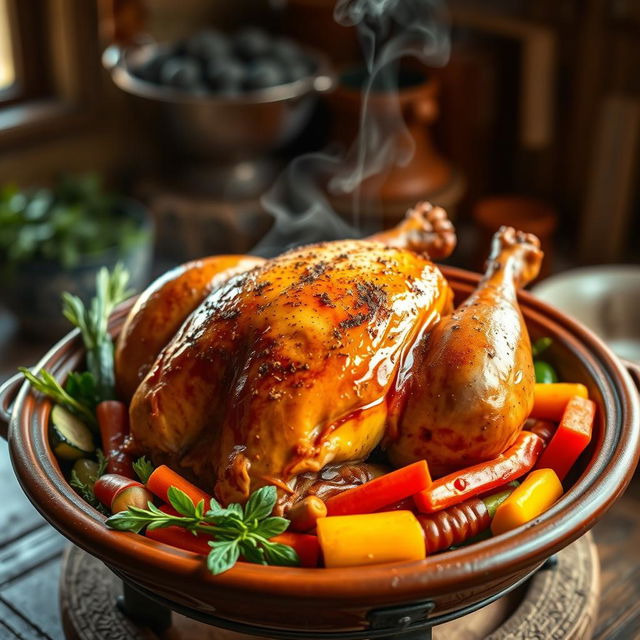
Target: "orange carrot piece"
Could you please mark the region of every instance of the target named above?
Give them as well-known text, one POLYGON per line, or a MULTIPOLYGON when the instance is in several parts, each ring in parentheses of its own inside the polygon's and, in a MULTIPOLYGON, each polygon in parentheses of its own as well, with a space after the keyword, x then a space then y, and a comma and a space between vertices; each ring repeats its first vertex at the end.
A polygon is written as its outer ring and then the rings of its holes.
POLYGON ((583 384, 577 383, 541 383, 535 384, 534 397, 534 404, 531 412, 530 417, 550 420, 558 422, 561 418, 569 400, 575 396, 580 396, 584 398, 588 398, 588 393, 587 389, 583 384))
POLYGON ((121 475, 132 478, 136 477, 133 469, 131 456, 123 451, 125 440, 129 433, 129 421, 128 408, 124 403, 114 400, 107 400, 99 403, 96 408, 96 416, 98 421, 103 451, 107 459, 107 469, 109 473, 121 475))
POLYGON ((320 554, 320 546, 317 536, 309 534, 297 533, 287 531, 271 539, 272 542, 283 544, 290 546, 296 551, 299 557, 301 567, 313 568, 319 566, 320 554))
POLYGON ((330 516, 372 513, 386 506, 400 501, 426 489, 431 485, 431 478, 426 460, 421 460, 374 479, 362 485, 334 495, 326 501, 328 515, 330 516))
POLYGON ((208 510, 211 496, 197 487, 174 471, 165 465, 159 465, 152 473, 147 480, 146 487, 154 494, 165 502, 169 503, 168 492, 169 488, 173 486, 179 489, 189 496, 196 506, 203 499, 205 506, 205 510, 208 510))
POLYGON ((588 445, 591 440, 596 408, 595 402, 577 395, 570 399, 563 413, 560 423, 553 437, 537 462, 536 468, 541 469, 548 468, 554 470, 560 480, 563 481, 569 471, 580 455, 588 445))

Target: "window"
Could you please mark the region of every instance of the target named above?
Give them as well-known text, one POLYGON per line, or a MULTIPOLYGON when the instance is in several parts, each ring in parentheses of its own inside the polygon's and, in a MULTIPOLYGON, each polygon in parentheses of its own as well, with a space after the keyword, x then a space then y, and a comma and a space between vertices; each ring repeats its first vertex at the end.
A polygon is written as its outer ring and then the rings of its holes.
POLYGON ((76 129, 83 124, 96 119, 101 87, 100 51, 98 42, 97 3, 86 0, 0 0, 0 149, 24 140, 37 140, 43 135, 55 136, 72 127, 76 129))
POLYGON ((8 0, 0 0, 0 92, 4 92, 14 84, 15 78, 15 72, 13 54, 11 32, 9 20, 8 0))

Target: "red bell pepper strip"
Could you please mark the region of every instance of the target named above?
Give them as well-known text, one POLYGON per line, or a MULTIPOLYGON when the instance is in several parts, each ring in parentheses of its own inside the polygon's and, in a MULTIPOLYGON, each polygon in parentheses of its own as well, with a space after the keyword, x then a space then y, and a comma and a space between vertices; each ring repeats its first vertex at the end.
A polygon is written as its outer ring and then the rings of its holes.
POLYGON ((333 496, 326 501, 328 516, 363 514, 374 512, 382 508, 426 489, 431 485, 431 479, 428 467, 424 459, 374 479, 364 484, 340 493, 333 496))
POLYGON ((123 449, 127 437, 129 433, 129 421, 128 408, 124 403, 114 400, 106 400, 98 404, 96 408, 96 415, 98 422, 103 450, 107 460, 107 469, 109 473, 122 475, 131 478, 135 477, 131 457, 123 449))
POLYGON ((545 444, 545 446, 548 445, 557 429, 558 423, 548 420, 529 418, 525 423, 524 430, 532 432, 541 437, 545 444))
POLYGON ((209 509, 211 496, 197 487, 174 471, 165 465, 160 465, 152 472, 147 481, 146 486, 150 491, 165 502, 169 503, 168 492, 169 488, 173 486, 179 489, 189 496, 195 505, 204 499, 205 511, 209 509))
POLYGON ((591 441, 593 425, 596 409, 595 402, 580 396, 574 396, 569 401, 565 409, 558 427, 550 442, 538 461, 536 468, 540 469, 549 468, 555 471, 559 479, 563 481, 569 471, 580 455, 591 441))
POLYGON ((490 491, 522 476, 534 466, 544 446, 542 439, 534 433, 523 431, 518 436, 514 444, 495 459, 465 468, 433 481, 430 487, 414 496, 415 503, 419 510, 426 513, 432 513, 459 503, 470 497, 490 491))

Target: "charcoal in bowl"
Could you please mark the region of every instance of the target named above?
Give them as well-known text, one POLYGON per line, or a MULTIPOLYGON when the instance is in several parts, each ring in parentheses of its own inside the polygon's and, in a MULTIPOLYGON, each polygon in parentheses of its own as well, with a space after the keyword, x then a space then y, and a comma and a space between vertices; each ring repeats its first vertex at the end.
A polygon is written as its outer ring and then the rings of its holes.
POLYGON ((207 65, 205 73, 207 82, 210 89, 216 92, 224 94, 232 94, 241 90, 246 74, 246 68, 241 62, 233 58, 228 58, 223 58, 212 59, 207 65))
POLYGON ((298 61, 300 58, 304 57, 304 54, 295 42, 287 38, 276 38, 273 42, 269 52, 271 56, 287 64, 298 61))
POLYGON ((267 88, 279 85, 285 83, 287 80, 286 70, 281 63, 275 60, 267 58, 263 58, 251 64, 247 68, 246 75, 244 79, 243 86, 246 90, 255 90, 267 88))
POLYGON ((156 84, 161 82, 160 77, 161 71, 166 61, 172 57, 173 53, 157 53, 142 62, 132 64, 131 69, 132 74, 145 81, 156 84))
POLYGON ((160 74, 160 80, 162 84, 180 89, 195 89, 202 85, 202 75, 201 66, 195 58, 185 56, 169 58, 162 66, 160 74))
POLYGON ((185 52, 189 55, 194 57, 206 63, 214 59, 230 56, 231 46, 227 37, 222 33, 212 29, 208 29, 199 32, 189 38, 185 43, 185 52))
POLYGON ((272 44, 272 40, 268 33, 256 27, 247 27, 237 32, 233 38, 235 52, 242 60, 250 61, 260 57, 269 54, 272 44))

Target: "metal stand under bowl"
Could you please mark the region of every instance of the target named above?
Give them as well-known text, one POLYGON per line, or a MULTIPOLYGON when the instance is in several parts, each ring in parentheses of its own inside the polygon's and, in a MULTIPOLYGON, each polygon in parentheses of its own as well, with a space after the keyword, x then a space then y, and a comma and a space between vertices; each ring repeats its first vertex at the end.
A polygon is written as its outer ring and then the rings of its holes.
POLYGON ((458 638, 500 640, 517 637, 524 640, 544 637, 551 640, 585 640, 591 637, 596 620, 599 591, 599 562, 592 536, 588 534, 556 555, 526 580, 481 603, 442 615, 429 617, 430 602, 375 610, 370 618, 370 629, 343 633, 266 629, 204 615, 194 610, 179 607, 137 587, 124 583, 99 560, 74 546, 68 547, 63 563, 61 583, 61 607, 65 634, 69 640, 182 640, 197 638, 204 640, 249 640, 253 638, 312 640, 336 640, 388 638, 407 640, 454 640, 458 638))

